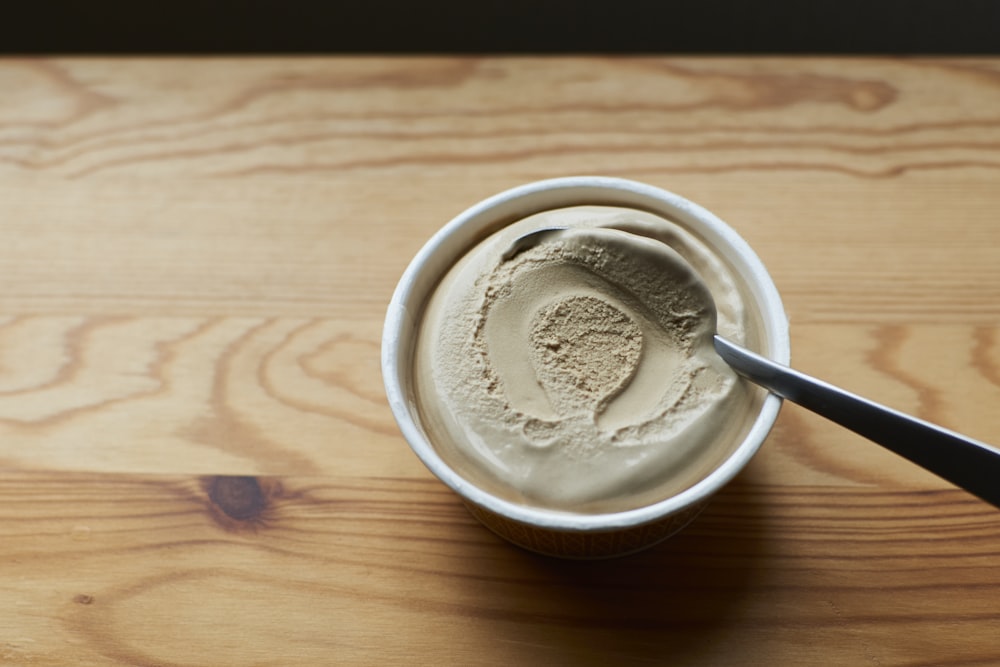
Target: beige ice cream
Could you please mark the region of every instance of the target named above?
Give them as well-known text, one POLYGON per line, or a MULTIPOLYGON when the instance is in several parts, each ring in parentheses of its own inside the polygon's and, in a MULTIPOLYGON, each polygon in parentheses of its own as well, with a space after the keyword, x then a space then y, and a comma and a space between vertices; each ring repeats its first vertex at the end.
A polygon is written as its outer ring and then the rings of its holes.
POLYGON ((421 317, 414 364, 416 397, 422 421, 439 454, 462 475, 499 496, 519 503, 572 512, 611 512, 635 508, 669 496, 692 485, 727 456, 749 428, 761 395, 741 380, 715 355, 710 338, 717 330, 735 341, 754 344, 756 333, 745 312, 740 286, 726 265, 699 240, 674 223, 648 213, 627 209, 588 206, 555 210, 525 218, 496 232, 467 253, 443 278, 421 317), (513 241, 531 230, 548 227, 568 228, 509 258, 503 256, 513 241))

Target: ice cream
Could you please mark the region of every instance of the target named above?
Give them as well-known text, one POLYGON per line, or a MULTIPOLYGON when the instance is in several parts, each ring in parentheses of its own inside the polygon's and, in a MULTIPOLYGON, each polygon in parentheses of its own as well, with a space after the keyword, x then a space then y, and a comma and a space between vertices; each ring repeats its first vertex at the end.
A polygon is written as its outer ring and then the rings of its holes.
POLYGON ((696 237, 672 221, 638 210, 589 206, 546 211, 512 223, 483 240, 454 265, 437 286, 420 317, 414 362, 415 397, 422 422, 440 456, 474 483, 510 501, 567 512, 614 512, 640 507, 688 488, 729 455, 751 423, 761 395, 739 378, 716 356, 710 339, 717 330, 734 341, 753 344, 758 333, 746 313, 741 286, 729 267, 696 237), (566 228, 509 258, 504 257, 514 240, 533 230, 551 227, 566 228))

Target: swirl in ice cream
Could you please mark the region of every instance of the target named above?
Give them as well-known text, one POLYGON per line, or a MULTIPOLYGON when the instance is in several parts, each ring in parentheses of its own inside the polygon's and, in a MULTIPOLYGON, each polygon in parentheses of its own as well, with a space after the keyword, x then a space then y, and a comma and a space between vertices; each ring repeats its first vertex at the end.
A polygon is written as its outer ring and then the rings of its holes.
POLYGON ((716 356, 710 339, 717 330, 736 341, 746 341, 747 325, 740 288, 724 262, 681 226, 649 213, 627 209, 586 206, 549 211, 523 219, 490 236, 465 255, 440 282, 422 316, 415 358, 416 395, 424 423, 441 455, 463 473, 503 498, 552 509, 581 512, 625 510, 663 498, 691 485, 726 457, 751 411, 755 393, 716 356), (505 252, 513 241, 531 230, 565 226, 566 230, 506 259, 505 252))

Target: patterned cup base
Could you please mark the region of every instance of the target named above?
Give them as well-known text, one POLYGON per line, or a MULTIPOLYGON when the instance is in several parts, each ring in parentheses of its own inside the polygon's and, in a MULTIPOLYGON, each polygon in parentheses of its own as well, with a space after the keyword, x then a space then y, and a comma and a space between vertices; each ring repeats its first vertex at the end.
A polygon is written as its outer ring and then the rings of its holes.
POLYGON ((664 540, 688 525, 707 505, 707 501, 698 504, 654 522, 634 527, 614 530, 589 532, 561 531, 543 528, 504 517, 472 503, 465 502, 466 507, 475 518, 499 536, 521 547, 543 555, 575 559, 598 559, 622 556, 643 550, 664 540))

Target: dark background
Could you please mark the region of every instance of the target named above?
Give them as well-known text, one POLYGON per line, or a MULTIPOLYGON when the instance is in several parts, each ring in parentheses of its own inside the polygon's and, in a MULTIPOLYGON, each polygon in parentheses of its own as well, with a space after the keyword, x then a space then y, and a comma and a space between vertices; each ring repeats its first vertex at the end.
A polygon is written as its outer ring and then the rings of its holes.
POLYGON ((690 0, 685 2, 638 0, 429 0, 405 2, 401 0, 334 1, 304 0, 146 0, 6 1, 0 14, 0 52, 8 54, 69 53, 557 53, 599 52, 620 53, 993 54, 1000 52, 1000 0, 690 0))

